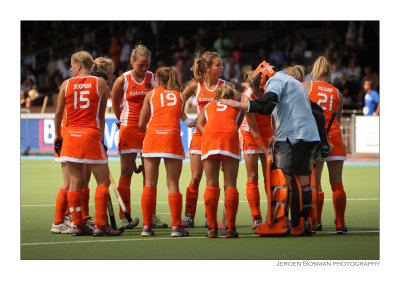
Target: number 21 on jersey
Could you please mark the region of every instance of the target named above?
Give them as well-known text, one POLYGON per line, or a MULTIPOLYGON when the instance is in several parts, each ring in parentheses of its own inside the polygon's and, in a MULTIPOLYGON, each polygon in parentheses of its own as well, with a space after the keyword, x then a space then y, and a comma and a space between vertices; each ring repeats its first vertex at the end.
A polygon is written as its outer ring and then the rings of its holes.
MULTIPOLYGON (((324 98, 319 99, 317 102, 318 105, 324 110, 326 110, 326 107, 321 105, 323 103, 327 103, 328 99, 328 98, 327 94, 318 92, 318 96, 322 96, 324 98)), ((333 95, 330 95, 329 100, 330 100, 329 105, 329 111, 332 111, 332 107, 333 95)))

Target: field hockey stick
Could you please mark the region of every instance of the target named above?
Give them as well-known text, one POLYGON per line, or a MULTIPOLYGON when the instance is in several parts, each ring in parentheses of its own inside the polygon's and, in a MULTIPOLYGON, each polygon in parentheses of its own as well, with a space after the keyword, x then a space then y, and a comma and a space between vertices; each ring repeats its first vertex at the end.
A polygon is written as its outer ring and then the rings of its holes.
POLYGON ((336 116, 337 112, 333 111, 335 112, 333 112, 331 117, 326 131, 327 134, 327 136, 333 123, 334 119, 336 116))
POLYGON ((111 174, 111 172, 109 172, 109 176, 111 183, 113 189, 116 195, 120 206, 125 216, 129 223, 130 227, 136 227, 138 223, 138 219, 135 219, 135 223, 132 219, 127 209, 126 208, 125 204, 117 188, 113 178, 111 174))
POLYGON ((108 212, 111 225, 111 227, 115 230, 117 229, 116 225, 115 216, 111 200, 111 198, 109 195, 108 204, 108 212))

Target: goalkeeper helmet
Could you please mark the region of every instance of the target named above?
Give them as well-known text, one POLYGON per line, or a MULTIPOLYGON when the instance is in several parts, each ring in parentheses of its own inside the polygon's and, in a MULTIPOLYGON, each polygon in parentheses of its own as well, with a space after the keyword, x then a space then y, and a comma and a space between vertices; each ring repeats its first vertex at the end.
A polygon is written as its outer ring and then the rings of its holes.
POLYGON ((274 67, 269 64, 265 61, 264 61, 260 64, 259 64, 255 71, 253 73, 253 77, 254 83, 258 86, 262 86, 262 87, 265 92, 265 85, 269 78, 270 78, 275 74, 275 70, 274 67))

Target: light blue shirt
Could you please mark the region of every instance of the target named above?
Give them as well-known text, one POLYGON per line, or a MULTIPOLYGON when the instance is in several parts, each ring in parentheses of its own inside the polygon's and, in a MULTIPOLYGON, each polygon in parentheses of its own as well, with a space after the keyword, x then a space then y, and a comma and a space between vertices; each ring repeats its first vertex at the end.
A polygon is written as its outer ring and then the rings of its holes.
POLYGON ((318 130, 311 108, 311 103, 304 85, 289 75, 284 71, 280 71, 267 81, 265 92, 274 92, 278 97, 278 102, 272 114, 275 120, 277 141, 286 141, 288 138, 291 144, 295 144, 301 140, 308 142, 315 141, 320 141, 318 130))

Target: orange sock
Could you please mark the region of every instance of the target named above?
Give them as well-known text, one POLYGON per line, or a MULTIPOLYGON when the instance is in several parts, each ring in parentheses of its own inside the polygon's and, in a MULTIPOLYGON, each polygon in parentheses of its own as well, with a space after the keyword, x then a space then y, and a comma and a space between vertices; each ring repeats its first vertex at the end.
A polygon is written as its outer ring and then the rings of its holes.
POLYGON ((196 213, 197 204, 198 198, 198 189, 199 185, 197 183, 196 185, 191 182, 190 182, 188 188, 187 186, 186 195, 185 214, 190 214, 192 218, 194 218, 196 213))
POLYGON ((56 202, 56 207, 54 223, 56 225, 61 223, 64 222, 64 217, 66 213, 68 206, 67 193, 68 191, 62 188, 58 191, 56 202))
POLYGON ((343 225, 345 224, 344 217, 346 205, 346 194, 343 188, 343 184, 336 184, 332 186, 331 186, 333 194, 333 201, 335 213, 335 224, 338 225, 343 225))
POLYGON ((79 191, 68 191, 67 194, 68 205, 70 210, 72 221, 74 224, 82 227, 84 224, 82 217, 82 213, 81 202, 82 193, 80 189, 79 191))
POLYGON ((107 215, 107 209, 108 201, 110 196, 108 187, 103 185, 96 187, 95 198, 95 207, 94 222, 96 226, 102 227, 106 226, 108 222, 107 215))
POLYGON ((174 193, 172 194, 168 194, 168 199, 171 215, 171 225, 174 226, 182 226, 181 218, 182 210, 182 194, 180 193, 174 193))
POLYGON ((218 206, 219 196, 219 189, 217 188, 206 188, 204 194, 204 198, 206 213, 206 215, 208 219, 208 227, 211 228, 218 228, 217 217, 218 206))
POLYGON ((227 188, 225 192, 225 210, 227 221, 227 228, 232 228, 230 229, 236 228, 236 217, 238 209, 239 201, 239 194, 237 189, 235 188, 227 188))
POLYGON ((247 181, 246 186, 246 194, 247 198, 250 208, 252 216, 253 220, 255 216, 261 216, 260 205, 260 196, 258 186, 258 182, 255 182, 247 181))
POLYGON ((316 202, 317 210, 317 223, 321 223, 322 213, 324 201, 324 194, 323 190, 322 192, 320 187, 316 187, 317 195, 317 204, 316 202))
POLYGON ((152 218, 153 212, 155 209, 156 197, 157 189, 146 186, 143 189, 143 191, 141 199, 141 205, 143 217, 143 225, 146 226, 152 226, 152 218))
MULTIPOLYGON (((129 214, 131 214, 131 210, 130 201, 131 195, 130 191, 131 179, 120 177, 119 181, 118 188, 117 188, 125 205, 127 210, 128 210, 129 214)), ((122 210, 120 207, 119 216, 121 220, 123 215, 124 215, 122 210)))
POLYGON ((83 188, 82 191, 82 204, 81 202, 82 210, 82 215, 83 219, 89 217, 89 202, 90 194, 89 196, 90 189, 88 188, 83 188))

